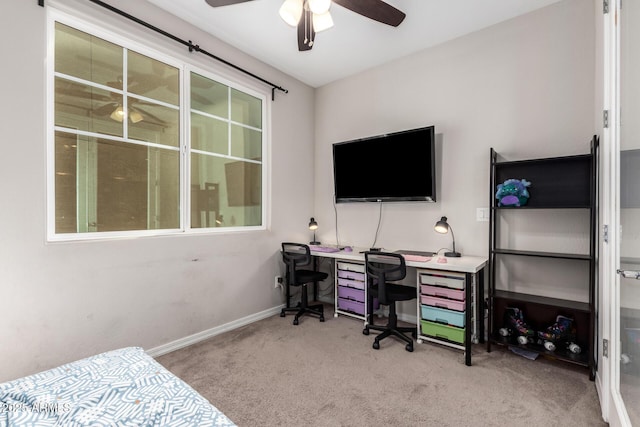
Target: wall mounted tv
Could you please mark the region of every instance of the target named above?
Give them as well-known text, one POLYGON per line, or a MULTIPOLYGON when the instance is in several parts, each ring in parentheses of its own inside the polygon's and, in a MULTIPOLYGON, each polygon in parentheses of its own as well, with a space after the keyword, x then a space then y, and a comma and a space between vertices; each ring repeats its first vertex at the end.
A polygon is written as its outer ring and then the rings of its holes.
POLYGON ((336 203, 353 202, 369 202, 436 201, 435 138, 434 126, 421 128, 333 144, 334 186, 336 203))

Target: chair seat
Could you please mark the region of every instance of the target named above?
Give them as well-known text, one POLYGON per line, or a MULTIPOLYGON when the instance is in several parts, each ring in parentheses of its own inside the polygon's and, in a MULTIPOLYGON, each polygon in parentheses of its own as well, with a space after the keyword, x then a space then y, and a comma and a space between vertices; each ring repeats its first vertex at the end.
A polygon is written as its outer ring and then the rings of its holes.
MULTIPOLYGON (((389 283, 386 284, 387 298, 390 301, 406 301, 417 298, 417 292, 415 287, 401 285, 389 283)), ((371 293, 377 298, 377 288, 371 293)))
POLYGON ((299 286, 303 284, 312 282, 321 281, 325 280, 328 276, 327 273, 310 270, 296 270, 295 273, 296 279, 296 283, 290 283, 294 286, 299 286))

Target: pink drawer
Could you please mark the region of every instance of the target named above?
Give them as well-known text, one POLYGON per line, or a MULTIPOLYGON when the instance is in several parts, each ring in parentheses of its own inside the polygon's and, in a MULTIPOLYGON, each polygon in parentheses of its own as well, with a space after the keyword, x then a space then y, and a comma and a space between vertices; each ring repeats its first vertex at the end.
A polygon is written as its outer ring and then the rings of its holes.
POLYGON ((338 308, 342 310, 353 312, 364 316, 365 308, 365 302, 359 302, 347 299, 338 298, 338 308))
POLYGON ((365 282, 355 280, 339 278, 338 281, 338 285, 341 286, 348 286, 350 287, 364 290, 365 286, 365 282))
POLYGON ((446 299, 422 295, 421 300, 422 304, 454 310, 459 311, 465 311, 465 303, 461 301, 450 300, 446 299))
POLYGON ((344 270, 338 270, 338 277, 340 278, 356 280, 364 282, 365 278, 365 274, 363 273, 356 272, 344 270))
POLYGON ((463 301, 465 300, 465 293, 463 290, 459 290, 448 288, 444 288, 435 286, 425 285, 421 285, 421 293, 426 295, 445 298, 463 301))
POLYGON ((360 302, 365 302, 365 294, 364 290, 360 290, 347 287, 338 286, 338 297, 340 298, 354 300, 360 302))

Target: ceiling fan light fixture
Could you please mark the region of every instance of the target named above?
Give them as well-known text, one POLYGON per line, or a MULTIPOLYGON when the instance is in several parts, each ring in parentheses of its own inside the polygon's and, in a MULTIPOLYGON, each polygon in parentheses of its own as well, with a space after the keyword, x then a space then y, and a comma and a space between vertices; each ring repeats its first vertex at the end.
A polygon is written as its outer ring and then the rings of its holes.
POLYGON ((133 124, 138 123, 144 119, 144 117, 139 111, 132 109, 129 115, 129 118, 133 124))
POLYGON ((110 118, 115 121, 122 122, 124 119, 125 114, 124 113, 123 107, 119 104, 116 109, 110 114, 110 118))
POLYGON ((308 4, 309 8, 314 14, 321 15, 329 11, 329 9, 331 5, 331 0, 308 0, 308 4))
POLYGON ((333 20, 329 11, 322 14, 313 14, 313 27, 316 33, 326 30, 334 26, 333 20))
POLYGON ((289 25, 294 27, 297 26, 302 14, 303 8, 303 0, 285 0, 279 10, 280 17, 289 25))

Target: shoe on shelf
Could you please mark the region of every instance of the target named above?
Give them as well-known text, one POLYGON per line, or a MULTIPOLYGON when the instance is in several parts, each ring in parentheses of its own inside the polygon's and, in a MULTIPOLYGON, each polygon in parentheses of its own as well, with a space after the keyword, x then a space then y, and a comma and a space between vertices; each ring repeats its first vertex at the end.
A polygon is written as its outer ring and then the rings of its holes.
POLYGON ((536 332, 525 322, 524 315, 521 309, 514 307, 506 307, 504 315, 504 327, 499 330, 500 335, 507 336, 516 335, 518 343, 523 345, 533 341, 536 332))

